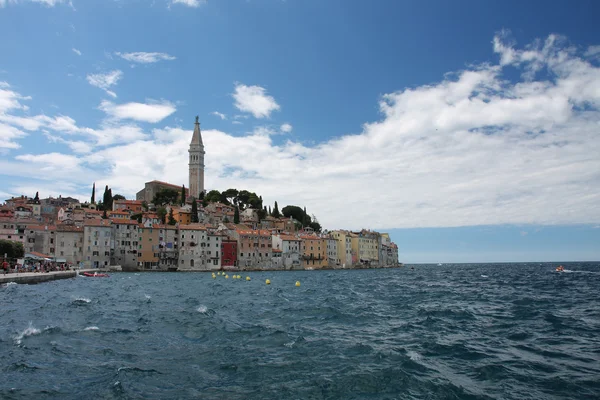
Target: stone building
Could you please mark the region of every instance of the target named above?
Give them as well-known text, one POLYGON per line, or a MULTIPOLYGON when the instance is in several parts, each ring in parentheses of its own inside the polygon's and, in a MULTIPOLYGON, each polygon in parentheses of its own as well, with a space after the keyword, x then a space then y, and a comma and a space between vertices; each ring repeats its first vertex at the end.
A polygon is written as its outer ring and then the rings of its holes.
POLYGON ((341 230, 338 230, 331 232, 331 236, 338 241, 337 246, 337 250, 339 262, 342 268, 350 268, 353 264, 353 260, 352 239, 349 232, 341 230))
MULTIPOLYGON (((178 191, 178 193, 181 192, 182 185, 176 185, 156 180, 145 183, 145 188, 136 193, 136 200, 140 201, 144 201, 149 204, 152 202, 156 193, 163 189, 173 189, 178 191)), ((186 187, 186 195, 189 195, 189 191, 186 187)))
POLYGON ((196 198, 198 198, 200 193, 204 191, 204 156, 205 154, 198 117, 196 117, 194 129, 189 149, 189 196, 196 198))
POLYGON ((27 239, 24 250, 29 253, 34 252, 40 253, 51 256, 55 256, 55 234, 56 226, 48 225, 31 225, 26 227, 26 235, 27 239))
POLYGON ((154 227, 144 227, 143 225, 138 227, 138 265, 140 269, 147 269, 145 270, 157 269, 159 264, 159 248, 160 244, 159 237, 159 229, 154 227))
POLYGON ((327 251, 327 245, 324 238, 314 236, 305 235, 300 237, 302 240, 301 246, 302 250, 302 264, 305 269, 320 269, 328 266, 327 251))
POLYGON ((337 240, 332 236, 323 237, 326 243, 327 253, 328 265, 334 268, 340 266, 341 262, 338 256, 337 244, 338 244, 337 240))
POLYGON ((120 265, 124 271, 128 271, 137 270, 138 264, 138 254, 137 256, 139 238, 137 221, 124 219, 112 219, 112 231, 113 245, 111 249, 111 265, 120 265))
POLYGON ((301 239, 291 235, 281 234, 274 234, 272 237, 272 244, 273 252, 281 251, 281 266, 285 269, 301 269, 301 263, 302 241, 301 239))
POLYGON ((61 224, 56 226, 56 231, 55 236, 56 240, 56 257, 62 259, 66 260, 67 263, 74 265, 78 264, 84 260, 84 254, 83 250, 84 242, 84 228, 79 226, 61 224))
POLYGON ((112 237, 112 232, 111 221, 107 219, 96 219, 94 220, 88 220, 84 222, 84 240, 83 244, 84 268, 97 268, 108 267, 111 261, 112 237))
POLYGON ((179 260, 178 271, 185 271, 217 269, 212 267, 212 262, 208 254, 208 234, 206 226, 199 224, 182 225, 179 229, 179 260))
POLYGON ((179 238, 179 232, 175 226, 167 225, 155 225, 154 228, 157 228, 159 232, 159 246, 158 250, 159 258, 159 268, 162 270, 178 270, 179 250, 178 242, 179 238))

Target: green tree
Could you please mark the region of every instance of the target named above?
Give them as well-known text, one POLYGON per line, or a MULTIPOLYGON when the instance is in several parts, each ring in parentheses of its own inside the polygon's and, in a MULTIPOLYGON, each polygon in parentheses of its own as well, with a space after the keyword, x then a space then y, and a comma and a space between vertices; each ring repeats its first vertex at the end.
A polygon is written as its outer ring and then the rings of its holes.
POLYGON ((293 218, 301 223, 306 220, 309 221, 303 226, 306 226, 310 224, 310 216, 306 216, 305 210, 297 206, 293 205, 288 205, 282 209, 282 214, 287 218, 291 217, 293 218))
POLYGON ((230 188, 222 192, 222 197, 226 200, 225 204, 234 204, 237 202, 238 190, 233 188, 230 188))
POLYGON ((322 228, 315 215, 313 213, 312 218, 312 222, 308 225, 316 232, 321 232, 322 228))
POLYGON ((144 210, 148 211, 149 207, 147 202, 145 200, 142 202, 142 206, 144 210))
POLYGON ((108 198, 109 194, 108 193, 108 184, 107 186, 106 184, 105 189, 103 196, 103 202, 102 200, 103 205, 103 209, 106 210, 109 204, 109 200, 108 198))
POLYGON ((237 197, 238 203, 238 205, 242 211, 243 210, 249 205, 250 192, 246 190, 240 190, 237 197))
POLYGON ((279 218, 281 215, 278 206, 277 201, 275 201, 273 210, 271 214, 274 218, 279 218))
POLYGON ((108 209, 110 211, 112 211, 113 203, 113 199, 112 190, 110 187, 108 190, 108 202, 109 200, 108 209))
POLYGON ((161 223, 164 224, 165 224, 167 212, 166 208, 161 206, 161 207, 158 208, 156 212, 158 217, 161 219, 161 223))
POLYGON ((169 189, 163 188, 156 193, 152 201, 156 206, 163 206, 169 204, 177 204, 178 199, 180 194, 177 190, 173 189, 169 189))
POLYGON ((141 223, 142 221, 143 214, 141 213, 137 213, 130 216, 131 221, 132 220, 136 220, 141 223))
POLYGON ((205 194, 204 190, 203 192, 202 190, 199 194, 199 200, 204 200, 205 194))
POLYGON ((181 194, 181 198, 180 205, 183 206, 185 204, 186 200, 186 196, 185 185, 182 185, 181 194))
POLYGON ((5 254, 9 260, 20 258, 24 257, 24 248, 22 243, 14 241, 6 240, 0 240, 0 258, 3 258, 5 254))
POLYGON ((176 225, 177 221, 174 218, 173 211, 172 207, 169 212, 168 220, 168 224, 171 225, 176 225))
POLYGON ((124 196, 120 194, 115 194, 112 198, 113 202, 117 200, 126 200, 125 196, 124 196))
POLYGON ((268 207, 268 215, 271 216, 272 216, 272 212, 270 204, 268 207))
POLYGON ((302 224, 303 226, 304 227, 310 224, 306 211, 306 207, 304 207, 303 214, 302 224))
POLYGON ((267 214, 266 207, 264 208, 260 208, 262 209, 257 210, 257 214, 259 221, 260 221, 266 218, 267 214))
POLYGON ((91 204, 95 204, 95 183, 94 181, 93 186, 91 198, 91 204))
POLYGON ((217 190, 212 190, 206 194, 205 199, 206 201, 210 203, 217 202, 221 201, 221 193, 217 190))
POLYGON ((104 208, 102 218, 104 219, 108 219, 107 212, 106 208, 105 210, 104 208))
POLYGON ((239 208, 236 205, 234 213, 234 224, 239 224, 240 222, 239 208))
POLYGON ((262 202, 258 196, 254 193, 252 192, 249 197, 248 200, 248 201, 250 208, 259 210, 262 209, 262 202))
POLYGON ((191 219, 191 222, 194 223, 198 223, 199 221, 198 212, 198 208, 196 199, 192 197, 191 219))
POLYGON ((36 192, 36 194, 34 198, 34 202, 39 202, 39 192, 36 192))

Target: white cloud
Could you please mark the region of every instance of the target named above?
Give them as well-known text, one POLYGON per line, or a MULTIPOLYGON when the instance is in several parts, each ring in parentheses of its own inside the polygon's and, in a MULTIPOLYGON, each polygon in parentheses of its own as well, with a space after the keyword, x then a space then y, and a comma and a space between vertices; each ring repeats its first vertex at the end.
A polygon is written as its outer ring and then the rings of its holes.
POLYGON ((83 55, 81 54, 83 53, 79 50, 75 48, 72 48, 72 51, 79 56, 83 55))
POLYGON ((93 74, 87 75, 87 81, 93 86, 103 89, 108 94, 114 98, 117 97, 115 93, 109 90, 110 87, 116 85, 123 75, 122 71, 118 70, 114 70, 105 74, 93 74))
POLYGON ((235 107, 244 112, 249 112, 256 118, 268 118, 272 112, 280 109, 280 107, 272 96, 267 95, 265 88, 258 86, 249 86, 239 83, 235 85, 235 91, 232 95, 235 101, 235 107))
POLYGON ((291 132, 293 128, 291 124, 287 123, 283 123, 280 128, 281 132, 285 133, 289 133, 291 132))
POLYGON ((191 7, 198 7, 201 5, 206 3, 206 0, 172 0, 172 4, 180 4, 191 7))
MULTIPOLYGON (((313 145, 288 140, 277 144, 271 127, 258 127, 242 137, 212 129, 203 130, 207 189, 245 188, 261 194, 266 204, 295 204, 307 207, 326 228, 386 228, 511 224, 600 224, 600 135, 600 69, 553 39, 520 50, 498 36, 493 47, 502 53, 498 65, 479 65, 448 75, 439 82, 386 94, 380 98, 381 117, 364 125, 360 134, 345 135, 313 145), (551 72, 541 79, 531 74, 511 83, 503 76, 504 64, 526 72, 544 68, 551 72)), ((87 182, 101 175, 115 191, 133 197, 147 180, 158 179, 180 184, 187 184, 187 153, 192 128, 191 124, 186 129, 167 127, 146 132, 137 127, 130 129, 128 141, 67 159, 37 154, 11 161, 0 158, 0 171, 7 175, 19 176, 23 186, 33 177, 50 180, 55 175, 39 171, 40 160, 51 162, 53 168, 64 161, 68 168, 59 170, 63 176, 71 176, 75 185, 85 185, 85 194, 89 198, 87 182)), ((16 116, 2 123, 15 126, 39 124, 62 129, 66 135, 85 135, 94 139, 104 132, 107 138, 119 135, 121 124, 96 130, 78 128, 78 133, 72 133, 75 122, 65 116, 38 118, 32 122, 26 117, 16 116)), ((105 101, 108 114, 125 118, 116 105, 105 101)), ((14 93, 9 104, 11 112, 23 112, 14 93)))
POLYGON ((233 123, 232 124, 240 125, 243 124, 241 121, 235 120, 231 122, 233 123))
POLYGON ((210 113, 213 115, 218 116, 222 120, 226 120, 227 118, 225 114, 215 111, 210 113))
POLYGON ((176 111, 176 107, 169 102, 165 101, 161 103, 136 103, 132 102, 118 105, 108 101, 102 101, 99 109, 103 111, 113 118, 118 120, 125 119, 131 119, 146 122, 155 123, 160 121, 172 114, 176 111))
POLYGON ((12 126, 0 123, 0 148, 7 148, 14 149, 19 148, 22 146, 14 140, 19 139, 24 137, 28 134, 12 126))
POLYGON ((155 63, 162 60, 174 60, 177 58, 166 53, 150 52, 138 52, 124 53, 116 52, 115 54, 120 57, 128 61, 132 62, 143 63, 141 64, 155 63))
POLYGON ((0 81, 0 115, 8 111, 21 109, 22 110, 26 110, 28 106, 21 104, 20 100, 29 100, 32 98, 30 97, 21 96, 19 93, 9 89, 10 85, 6 82, 0 81))
POLYGON ((586 52, 585 51, 585 56, 589 58, 596 59, 600 59, 600 45, 595 45, 597 46, 589 46, 586 52))

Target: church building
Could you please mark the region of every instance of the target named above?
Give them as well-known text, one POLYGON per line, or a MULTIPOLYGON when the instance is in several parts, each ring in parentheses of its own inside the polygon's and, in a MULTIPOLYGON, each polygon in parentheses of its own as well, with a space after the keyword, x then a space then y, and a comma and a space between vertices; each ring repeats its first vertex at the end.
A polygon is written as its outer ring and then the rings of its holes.
POLYGON ((204 191, 204 155, 205 153, 201 133, 198 115, 196 117, 195 125, 189 149, 189 196, 192 196, 197 199, 200 193, 204 191))
MULTIPOLYGON (((195 124, 193 133, 188 152, 189 154, 189 184, 186 190, 186 194, 189 198, 191 196, 197 199, 200 193, 205 191, 204 184, 204 155, 205 153, 200 128, 199 117, 196 116, 195 124)), ((145 183, 145 188, 136 193, 136 200, 142 200, 151 203, 156 193, 162 189, 171 189, 180 190, 182 185, 176 185, 165 182, 155 180, 145 183)))

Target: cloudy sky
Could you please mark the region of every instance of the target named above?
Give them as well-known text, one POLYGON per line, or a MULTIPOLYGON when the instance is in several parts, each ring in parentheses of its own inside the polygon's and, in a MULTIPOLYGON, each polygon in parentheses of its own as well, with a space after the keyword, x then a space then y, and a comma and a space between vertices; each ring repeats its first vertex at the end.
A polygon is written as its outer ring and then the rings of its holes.
POLYGON ((196 114, 201 118, 206 155, 206 185, 208 189, 246 188, 262 195, 265 203, 305 205, 326 228, 366 228, 389 231, 400 246, 401 258, 407 262, 443 262, 577 260, 600 260, 600 35, 595 17, 600 14, 597 2, 428 2, 313 0, 124 0, 106 1, 60 0, 0 0, 0 153, 0 196, 25 195, 90 197, 92 182, 132 198, 148 180, 158 179, 188 186, 187 151, 196 114))

